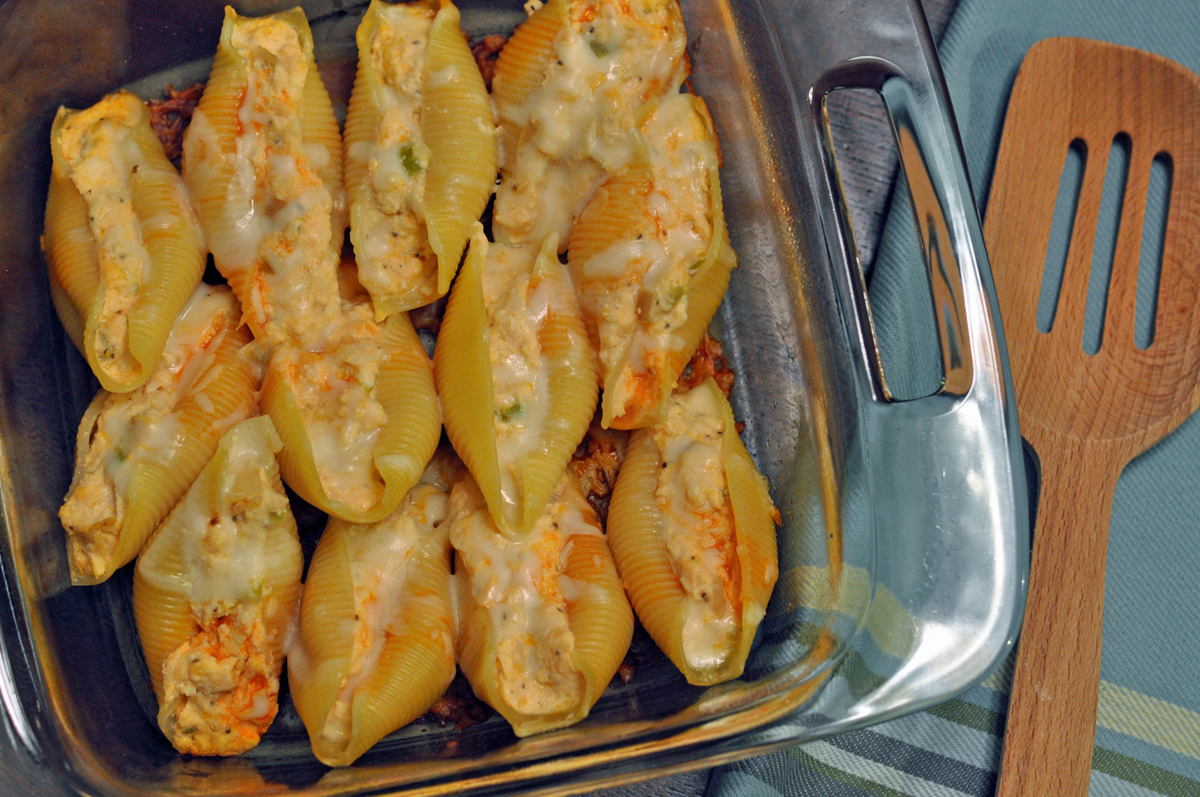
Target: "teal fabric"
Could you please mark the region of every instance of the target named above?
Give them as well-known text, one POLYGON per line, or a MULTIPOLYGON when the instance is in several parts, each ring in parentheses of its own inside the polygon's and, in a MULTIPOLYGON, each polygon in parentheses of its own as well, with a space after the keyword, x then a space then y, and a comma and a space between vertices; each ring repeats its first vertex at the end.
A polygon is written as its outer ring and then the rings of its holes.
MULTIPOLYGON (((1116 490, 1109 542, 1100 699, 1090 794, 1200 797, 1200 533, 1200 418, 1193 417, 1163 442, 1126 467, 1116 490)), ((879 726, 714 770, 709 795, 991 795, 995 788, 1012 660, 982 685, 938 708, 879 726)), ((961 0, 941 42, 940 54, 962 136, 976 198, 984 216, 1008 96, 1022 57, 1035 42, 1051 36, 1081 36, 1155 51, 1200 73, 1200 1, 1180 0, 961 0)), ((921 298, 929 293, 903 188, 892 203, 870 281, 871 300, 890 386, 898 396, 930 393, 939 379, 932 318, 921 298)), ((1091 154, 1086 168, 1106 168, 1108 152, 1091 154)))

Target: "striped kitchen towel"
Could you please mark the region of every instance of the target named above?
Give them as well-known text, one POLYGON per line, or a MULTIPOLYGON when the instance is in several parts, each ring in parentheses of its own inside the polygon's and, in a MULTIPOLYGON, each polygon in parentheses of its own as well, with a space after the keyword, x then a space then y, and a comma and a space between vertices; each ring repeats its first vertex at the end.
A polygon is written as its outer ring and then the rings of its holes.
MULTIPOLYGON (((1126 467, 1117 488, 1110 531, 1100 691, 1090 793, 1093 797, 1144 796, 1200 797, 1200 523, 1200 418, 1193 417, 1164 441, 1126 467)), ((998 671, 972 690, 929 711, 714 770, 707 792, 714 797, 775 797, 779 795, 952 797, 994 793, 1012 664, 1011 657, 998 671)), ((1152 50, 1200 73, 1200 1, 1180 0, 961 0, 941 42, 940 53, 964 144, 977 201, 984 213, 1009 92, 1023 56, 1036 41, 1053 36, 1081 36, 1152 50)), ((931 393, 939 378, 937 357, 923 343, 935 339, 931 314, 923 330, 911 311, 928 292, 904 191, 898 191, 889 212, 870 282, 871 301, 890 386, 900 397, 931 393)), ((1108 153, 1091 153, 1102 168, 1108 153)), ((842 667, 870 667, 852 658, 842 667)))

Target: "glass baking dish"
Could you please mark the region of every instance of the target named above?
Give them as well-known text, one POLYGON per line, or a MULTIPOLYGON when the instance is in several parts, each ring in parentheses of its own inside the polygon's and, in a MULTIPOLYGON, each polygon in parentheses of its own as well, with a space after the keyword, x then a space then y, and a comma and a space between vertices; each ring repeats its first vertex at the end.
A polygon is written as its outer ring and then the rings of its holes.
MULTIPOLYGON (((458 732, 425 719, 387 738, 351 768, 333 771, 316 762, 289 701, 258 748, 236 759, 180 758, 162 737, 131 617, 128 568, 101 587, 70 588, 57 509, 70 480, 75 427, 97 384, 55 319, 38 242, 50 165, 48 130, 58 104, 82 107, 124 84, 148 98, 206 76, 221 24, 221 3, 208 0, 11 0, 1 5, 0 178, 6 201, 0 229, 0 488, 6 532, 0 540, 0 690, 6 734, 0 735, 0 771, 9 789, 29 794, 273 793, 324 794, 563 794, 743 757, 884 720, 947 698, 981 680, 1009 650, 1020 623, 1028 564, 1028 516, 1022 455, 994 292, 956 130, 924 17, 913 0, 683 0, 695 90, 706 98, 722 140, 724 198, 730 233, 741 262, 714 326, 739 377, 732 397, 748 447, 770 482, 785 523, 779 530, 781 576, 743 679, 710 689, 691 688, 642 633, 634 640, 641 662, 632 684, 614 683, 583 724, 518 742, 499 717, 458 732), (887 390, 824 112, 828 93, 843 88, 877 89, 889 108, 924 250, 944 375, 941 390, 921 400, 897 402, 887 390)), ((352 0, 305 2, 331 92, 344 98, 355 29, 366 4, 352 0)), ((523 17, 519 0, 462 0, 464 27, 472 36, 508 31, 523 17)), ((271 13, 291 3, 249 0, 234 4, 241 14, 271 13)))

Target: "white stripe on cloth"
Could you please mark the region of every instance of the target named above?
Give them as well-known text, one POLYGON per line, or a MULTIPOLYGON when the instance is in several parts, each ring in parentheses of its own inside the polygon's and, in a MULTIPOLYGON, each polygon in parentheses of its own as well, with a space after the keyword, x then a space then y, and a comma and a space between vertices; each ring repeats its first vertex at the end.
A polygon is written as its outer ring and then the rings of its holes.
POLYGON ((1159 793, 1096 770, 1092 770, 1088 793, 1088 797, 1162 797, 1159 793))
POLYGON ((870 730, 893 739, 986 771, 994 771, 999 759, 1000 738, 989 734, 927 713, 917 713, 874 726, 870 730))
POLYGON ((802 750, 809 755, 827 765, 913 797, 964 797, 964 792, 934 783, 862 757, 849 753, 826 742, 814 742, 802 746, 802 750))

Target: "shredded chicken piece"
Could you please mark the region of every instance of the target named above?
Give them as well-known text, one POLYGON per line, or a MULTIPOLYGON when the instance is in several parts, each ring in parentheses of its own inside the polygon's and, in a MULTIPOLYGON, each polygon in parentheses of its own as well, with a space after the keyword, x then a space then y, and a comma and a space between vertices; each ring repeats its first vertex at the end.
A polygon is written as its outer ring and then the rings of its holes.
POLYGON ((168 86, 168 98, 163 100, 153 100, 146 103, 151 117, 151 127, 162 144, 167 158, 178 165, 182 152, 183 137, 204 90, 206 83, 197 83, 177 92, 173 86, 168 86))
POLYGON ((628 684, 632 682, 635 676, 636 667, 627 660, 618 667, 617 674, 618 676, 624 684, 628 684))
POLYGON ((584 439, 576 451, 572 462, 580 481, 580 486, 589 504, 596 513, 602 525, 606 525, 609 502, 619 469, 624 457, 630 433, 626 431, 601 428, 598 419, 594 419, 584 439))
POLYGON ((452 723, 455 730, 460 730, 483 722, 492 714, 492 710, 475 696, 465 676, 460 671, 449 686, 445 694, 434 703, 427 714, 443 726, 452 723))
POLYGON ((439 333, 447 302, 449 296, 444 296, 431 303, 411 310, 408 315, 416 330, 426 330, 435 336, 439 333))
POLYGON ((699 344, 695 353, 682 373, 675 388, 676 392, 685 392, 699 385, 711 376, 727 398, 730 394, 735 380, 735 373, 728 367, 721 344, 706 332, 699 344))
POLYGON ((471 50, 479 68, 486 87, 490 92, 492 85, 496 63, 500 52, 507 41, 507 37, 498 34, 487 36, 471 45, 471 50))
POLYGON ((634 680, 637 669, 646 663, 646 657, 640 648, 646 643, 653 645, 639 623, 636 626, 634 639, 621 664, 618 668, 615 678, 619 678, 623 684, 629 684, 634 680))

